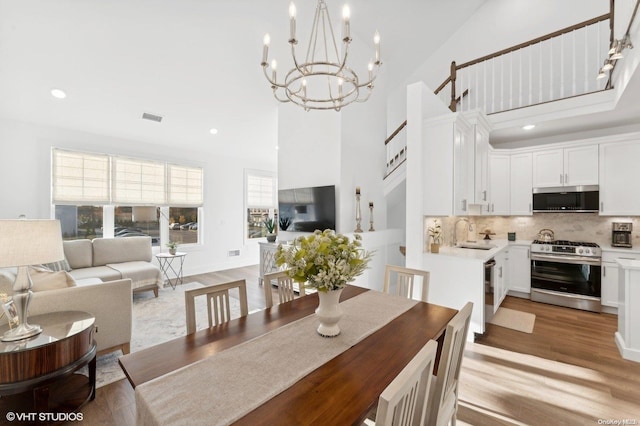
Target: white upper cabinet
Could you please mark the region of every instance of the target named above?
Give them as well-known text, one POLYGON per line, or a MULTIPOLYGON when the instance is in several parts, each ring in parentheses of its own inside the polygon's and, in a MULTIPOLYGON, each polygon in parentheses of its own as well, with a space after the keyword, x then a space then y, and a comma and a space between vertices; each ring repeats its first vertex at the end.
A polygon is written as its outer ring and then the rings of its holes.
POLYGON ((583 146, 533 152, 533 188, 550 187, 574 186, 581 185, 598 185, 598 145, 590 145, 588 146, 583 146))
POLYGON ((460 114, 448 114, 445 116, 424 120, 422 128, 423 157, 422 161, 423 193, 423 211, 424 215, 438 216, 467 215, 469 206, 468 183, 469 177, 473 172, 473 167, 469 167, 469 158, 463 154, 468 152, 470 125, 460 114))
POLYGON ((468 203, 479 206, 482 212, 487 212, 489 207, 490 191, 489 175, 490 171, 489 160, 489 138, 491 126, 483 114, 478 111, 473 111, 463 114, 471 126, 470 133, 470 140, 466 148, 469 150, 465 153, 467 165, 472 173, 467 180, 467 193, 468 203))
POLYGON ((616 143, 606 143, 600 145, 600 215, 609 215, 632 216, 640 215, 640 182, 638 170, 640 155, 640 140, 633 140, 616 143))
POLYGON ((491 215, 510 215, 510 193, 511 189, 510 180, 510 155, 506 154, 499 154, 491 153, 489 156, 489 174, 490 192, 491 198, 488 207, 487 213, 491 215))
POLYGON ((516 215, 521 216, 528 215, 532 215, 532 190, 533 186, 532 179, 532 153, 522 153, 520 154, 512 154, 510 157, 510 206, 509 210, 511 215, 516 215))

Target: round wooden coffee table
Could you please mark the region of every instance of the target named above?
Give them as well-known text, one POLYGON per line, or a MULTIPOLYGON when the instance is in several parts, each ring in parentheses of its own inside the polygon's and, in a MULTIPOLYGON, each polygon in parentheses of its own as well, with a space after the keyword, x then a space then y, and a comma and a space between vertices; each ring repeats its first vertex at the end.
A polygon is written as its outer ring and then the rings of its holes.
MULTIPOLYGON (((95 318, 87 312, 73 311, 51 313, 29 317, 29 323, 40 325, 43 331, 39 335, 13 342, 0 342, 0 412, 33 415, 32 413, 69 413, 75 411, 86 402, 95 398, 96 361, 96 345, 93 334, 95 318), (82 374, 74 374, 80 369, 88 365, 88 377, 82 374)), ((0 335, 9 328, 5 323, 0 329, 0 335)))

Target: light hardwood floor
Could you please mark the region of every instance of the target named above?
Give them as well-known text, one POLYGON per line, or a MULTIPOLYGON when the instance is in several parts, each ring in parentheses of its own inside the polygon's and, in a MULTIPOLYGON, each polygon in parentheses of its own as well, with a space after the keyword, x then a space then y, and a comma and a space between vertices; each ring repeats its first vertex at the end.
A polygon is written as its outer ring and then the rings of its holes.
MULTIPOLYGON (((467 345, 460 381, 458 420, 460 424, 483 425, 597 425, 610 420, 628 419, 640 425, 640 364, 624 360, 620 357, 612 337, 617 328, 617 316, 591 313, 532 302, 508 296, 503 306, 513 309, 534 313, 536 317, 534 332, 530 334, 515 331, 489 324, 485 336, 467 345)), ((98 389, 96 400, 83 407, 84 425, 103 424, 135 425, 135 408, 134 393, 126 379, 98 389)), ((264 308, 263 288, 257 284, 258 266, 253 266, 187 277, 184 282, 198 281, 207 284, 245 278, 247 282, 249 309, 264 308)))

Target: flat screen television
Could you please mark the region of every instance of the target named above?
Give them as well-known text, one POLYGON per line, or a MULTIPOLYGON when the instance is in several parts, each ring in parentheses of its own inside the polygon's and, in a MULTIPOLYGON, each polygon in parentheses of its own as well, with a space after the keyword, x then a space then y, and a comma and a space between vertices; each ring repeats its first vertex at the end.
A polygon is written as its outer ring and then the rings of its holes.
POLYGON ((279 226, 281 231, 308 232, 312 232, 316 230, 335 229, 336 220, 335 185, 325 186, 288 189, 278 190, 278 204, 279 226), (289 220, 289 225, 283 230, 283 223, 289 220))

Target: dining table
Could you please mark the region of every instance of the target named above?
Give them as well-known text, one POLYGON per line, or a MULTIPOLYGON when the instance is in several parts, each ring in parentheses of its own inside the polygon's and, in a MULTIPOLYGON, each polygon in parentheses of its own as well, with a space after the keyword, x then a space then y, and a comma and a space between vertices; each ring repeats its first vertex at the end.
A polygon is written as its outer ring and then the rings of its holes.
POLYGON ((318 303, 318 294, 314 293, 211 327, 120 357, 119 362, 135 391, 138 424, 192 424, 204 421, 208 424, 286 425, 323 424, 344 425, 361 423, 376 405, 380 394, 429 340, 437 340, 441 349, 446 326, 456 313, 455 309, 348 285, 343 291, 340 302, 344 315, 340 322, 341 334, 332 338, 322 337, 315 332, 318 323, 315 313, 318 303))

